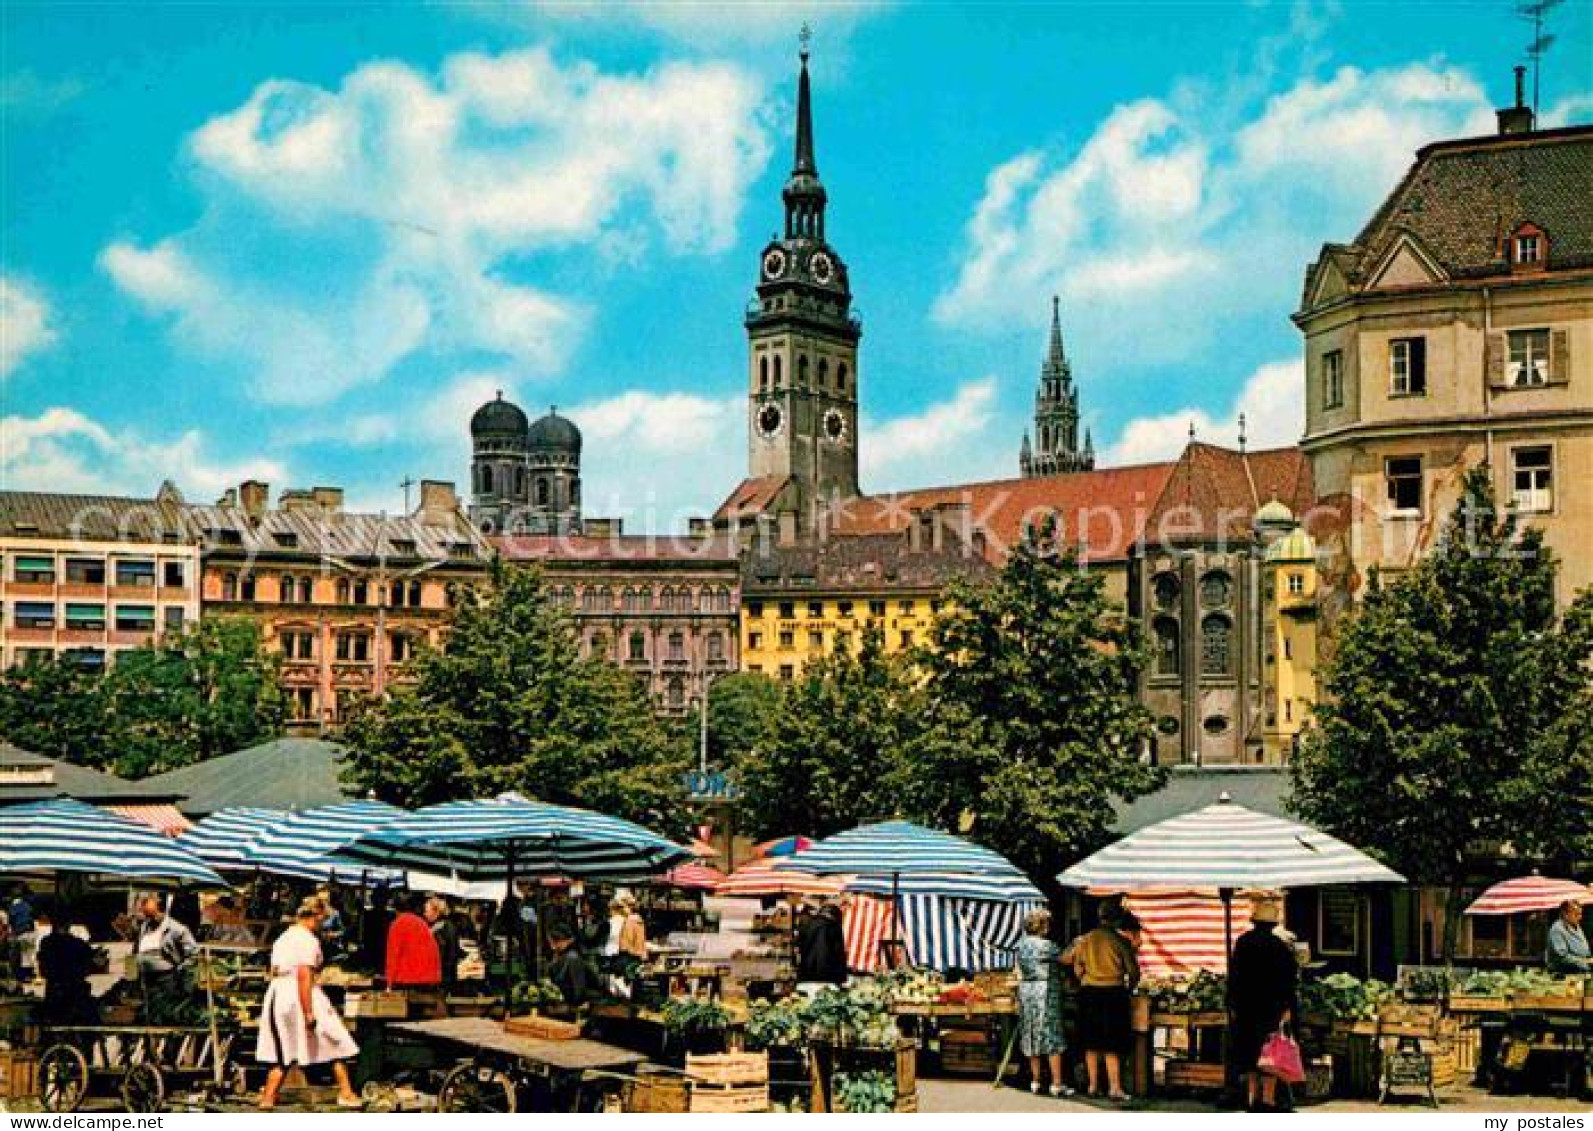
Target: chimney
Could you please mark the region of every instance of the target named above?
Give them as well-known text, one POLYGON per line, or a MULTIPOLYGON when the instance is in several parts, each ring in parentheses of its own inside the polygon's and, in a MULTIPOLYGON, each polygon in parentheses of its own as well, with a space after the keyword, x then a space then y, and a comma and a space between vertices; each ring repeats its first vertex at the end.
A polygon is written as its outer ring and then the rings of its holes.
POLYGON ((256 480, 246 480, 239 486, 238 495, 241 507, 251 519, 261 519, 269 507, 269 488, 267 484, 256 480))
POLYGON ((311 489, 311 496, 317 505, 325 510, 336 512, 342 509, 344 495, 343 488, 323 487, 318 486, 311 489))
POLYGON ((1514 68, 1515 84, 1515 102, 1513 106, 1496 110, 1499 135, 1525 134, 1533 131, 1535 123, 1533 110, 1525 104, 1525 96, 1524 84, 1526 68, 1519 65, 1514 68))
POLYGON ((459 500, 453 483, 446 481, 422 480, 420 484, 420 496, 417 514, 421 521, 430 525, 447 525, 453 520, 458 510, 459 500))

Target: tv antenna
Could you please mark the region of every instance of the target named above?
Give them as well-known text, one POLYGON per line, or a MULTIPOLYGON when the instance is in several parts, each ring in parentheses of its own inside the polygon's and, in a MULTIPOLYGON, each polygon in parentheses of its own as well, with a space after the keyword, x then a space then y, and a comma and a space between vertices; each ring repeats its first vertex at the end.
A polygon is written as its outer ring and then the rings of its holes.
POLYGON ((1539 101, 1540 97, 1541 68, 1543 57, 1557 40, 1555 35, 1544 30, 1548 16, 1565 1, 1563 0, 1514 0, 1517 17, 1532 25, 1532 38, 1526 49, 1526 56, 1531 62, 1533 70, 1533 114, 1535 120, 1540 111, 1539 101))

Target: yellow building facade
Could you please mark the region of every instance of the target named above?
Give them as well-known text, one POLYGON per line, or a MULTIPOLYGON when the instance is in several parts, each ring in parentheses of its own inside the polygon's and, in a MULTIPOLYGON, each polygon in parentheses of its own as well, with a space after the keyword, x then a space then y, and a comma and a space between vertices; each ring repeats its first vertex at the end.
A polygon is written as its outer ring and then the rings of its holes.
POLYGON ((1317 543, 1299 526, 1267 547, 1263 562, 1263 598, 1262 621, 1264 659, 1263 738, 1265 760, 1269 765, 1288 762, 1317 697, 1317 543))

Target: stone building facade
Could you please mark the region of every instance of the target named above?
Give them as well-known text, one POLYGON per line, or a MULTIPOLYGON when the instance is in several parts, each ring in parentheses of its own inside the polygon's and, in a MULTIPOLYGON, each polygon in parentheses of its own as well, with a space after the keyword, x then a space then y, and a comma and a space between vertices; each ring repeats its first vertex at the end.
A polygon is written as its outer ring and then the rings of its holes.
POLYGON ((740 565, 722 541, 698 537, 628 536, 615 529, 593 530, 591 534, 556 537, 525 535, 494 538, 495 551, 506 561, 539 563, 551 598, 570 612, 585 654, 603 656, 640 677, 664 712, 680 715, 699 703, 712 681, 738 667, 738 612, 740 605, 740 565))
POLYGON ((504 399, 500 390, 496 398, 479 407, 470 423, 473 456, 471 472, 472 492, 470 518, 484 534, 559 534, 579 532, 581 525, 581 432, 554 408, 533 423, 518 406, 504 399))
POLYGON ((1312 462, 1317 489, 1340 516, 1335 530, 1317 530, 1323 558, 1322 601, 1329 621, 1353 599, 1373 567, 1397 574, 1430 548, 1457 499, 1463 473, 1476 466, 1490 467, 1498 498, 1540 529, 1560 562, 1556 596, 1563 604, 1593 581, 1593 205, 1593 126, 1535 130, 1531 110, 1520 104, 1500 112, 1499 134, 1434 143, 1418 151, 1413 166, 1350 244, 1327 244, 1307 272, 1297 323, 1303 333, 1307 387, 1304 447, 1312 462))
POLYGON ((251 481, 229 491, 216 505, 188 507, 186 518, 203 548, 202 601, 205 615, 247 616, 259 621, 267 647, 279 655, 292 730, 312 732, 338 727, 358 700, 383 694, 389 686, 406 678, 406 666, 420 643, 437 645, 459 587, 484 583, 491 549, 471 524, 450 482, 423 481, 419 505, 411 515, 392 516, 344 511, 341 489, 284 490, 273 507, 268 484, 251 481))
POLYGON ((181 630, 199 618, 200 549, 186 522, 182 497, 168 483, 155 497, 139 498, 0 491, 0 665, 11 667, 37 656, 62 655, 97 670, 113 663, 117 654, 152 642, 165 634, 181 630))

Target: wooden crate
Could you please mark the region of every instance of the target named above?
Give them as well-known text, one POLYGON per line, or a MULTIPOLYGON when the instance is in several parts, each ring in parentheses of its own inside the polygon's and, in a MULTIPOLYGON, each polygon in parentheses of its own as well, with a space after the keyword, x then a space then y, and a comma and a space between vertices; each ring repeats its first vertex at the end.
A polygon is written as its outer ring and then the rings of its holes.
POLYGON ((1217 1064, 1180 1060, 1173 1060, 1166 1064, 1164 1074, 1164 1084, 1170 1088, 1209 1089, 1219 1089, 1225 1086, 1225 1070, 1223 1064, 1217 1064))
POLYGON ((989 1075, 995 1071, 998 1053, 988 1028, 982 1027, 975 1029, 943 1029, 940 1035, 940 1062, 942 1070, 949 1074, 989 1075))
POLYGON ((38 1057, 32 1050, 10 1049, 0 1051, 0 1099, 18 1099, 33 1096, 37 1091, 37 1079, 38 1057))
POLYGON ((1557 994, 1514 994, 1509 998, 1511 1008, 1519 1010, 1546 1010, 1580 1012, 1582 1006, 1582 998, 1580 994, 1573 995, 1557 994))
POLYGON ((625 1111, 635 1113, 686 1113, 690 1108, 690 1083, 682 1076, 655 1066, 643 1065, 637 1070, 635 1079, 627 1084, 623 1094, 625 1111))
POLYGON ((469 996, 456 996, 445 997, 445 1008, 449 1017, 474 1018, 488 1016, 502 1001, 501 997, 491 995, 469 996))
POLYGON ((1507 1012, 1510 1007, 1509 1001, 1503 997, 1493 996, 1452 994, 1447 1002, 1451 1012, 1474 1012, 1478 1013, 1507 1012))
POLYGON ((502 1023, 506 1032, 515 1035, 547 1040, 571 1040, 579 1038, 582 1032, 581 1023, 560 1020, 534 1013, 521 1016, 508 1018, 502 1023))
POLYGON ((690 1083, 689 1109, 690 1113, 759 1113, 768 1112, 770 1107, 769 1089, 766 1083, 761 1085, 716 1085, 694 1081, 690 1083))
POLYGON ((695 1083, 722 1085, 765 1085, 770 1081, 768 1052, 749 1053, 733 1052, 701 1055, 686 1054, 685 1075, 695 1083))
POLYGON ((409 1010, 408 996, 400 991, 369 991, 364 993, 350 993, 345 998, 344 1015, 349 1018, 390 1019, 407 1019, 409 1010))

